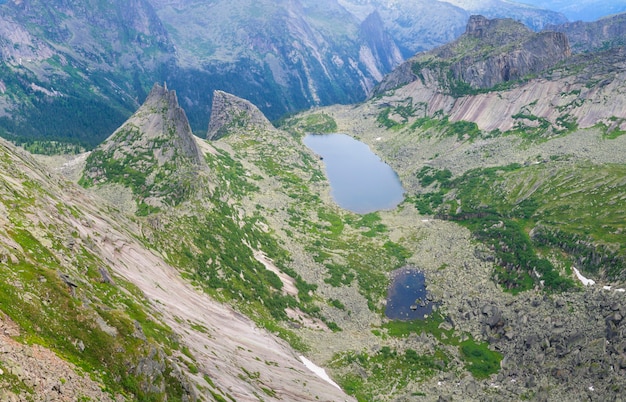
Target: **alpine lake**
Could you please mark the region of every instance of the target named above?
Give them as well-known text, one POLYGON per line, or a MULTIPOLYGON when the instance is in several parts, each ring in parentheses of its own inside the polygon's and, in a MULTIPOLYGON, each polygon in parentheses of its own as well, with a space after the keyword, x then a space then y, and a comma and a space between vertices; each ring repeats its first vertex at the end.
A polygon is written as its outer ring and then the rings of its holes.
MULTIPOLYGON (((371 150, 367 145, 345 134, 309 134, 303 139, 304 144, 323 159, 330 184, 332 197, 341 208, 360 214, 365 214, 377 211, 395 209, 404 199, 404 189, 395 171, 375 154, 371 150)), ((392 272, 392 279, 387 296, 386 316, 391 319, 402 320, 425 319, 433 310, 434 303, 429 300, 426 288, 424 273, 414 268, 405 267, 392 272)))

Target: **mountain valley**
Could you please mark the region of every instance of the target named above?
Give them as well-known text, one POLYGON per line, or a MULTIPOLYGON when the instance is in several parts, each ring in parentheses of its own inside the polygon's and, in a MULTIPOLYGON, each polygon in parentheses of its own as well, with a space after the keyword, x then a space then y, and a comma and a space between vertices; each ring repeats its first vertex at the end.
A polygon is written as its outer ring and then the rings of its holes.
MULTIPOLYGON (((626 100, 623 89, 626 68, 621 15, 593 23, 562 25, 559 32, 533 31, 515 20, 472 16, 457 35, 403 61, 396 55, 407 47, 382 45, 400 34, 380 28, 393 16, 391 2, 342 0, 344 29, 371 33, 360 38, 380 65, 362 71, 357 86, 373 90, 361 103, 312 107, 271 123, 260 92, 247 98, 197 85, 185 75, 153 85, 143 98, 120 85, 128 103, 113 102, 122 120, 89 152, 60 156, 34 155, 2 139, 0 144, 0 400, 428 401, 575 400, 620 401, 626 386, 626 233, 626 100), (302 143, 306 134, 344 133, 364 143, 395 170, 405 190, 405 200, 395 209, 356 215, 335 205, 322 159, 302 143), (422 271, 433 312, 423 320, 401 321, 385 317, 389 284, 396 273, 411 269, 422 271), (187 112, 209 114, 202 129, 196 131, 187 112), (204 101, 189 96, 189 88, 203 92, 204 101), (375 5, 382 7, 374 17, 368 9, 375 5), (320 374, 324 368, 334 383, 320 374)), ((197 69, 210 55, 180 44, 196 42, 190 31, 172 30, 158 21, 188 21, 188 13, 225 7, 221 2, 133 1, 150 28, 139 29, 143 52, 87 53, 86 48, 60 63, 66 69, 81 60, 102 58, 102 72, 113 55, 149 70, 172 57, 168 49, 176 48, 184 62, 175 69, 197 69)), ((327 9, 303 2, 290 2, 275 18, 297 19, 298 6, 308 10, 303 42, 328 40, 312 21, 325 21, 327 9)), ((289 70, 282 61, 258 77, 277 77, 281 68, 300 79, 313 69, 289 70)), ((32 40, 36 55, 49 64, 49 44, 32 40)), ((235 51, 215 50, 215 61, 238 56, 235 51)), ((274 7, 274 3, 258 2, 259 14, 274 7)), ((119 82, 112 70, 103 87, 119 82)), ((149 75, 137 77, 139 87, 146 88, 149 75)), ((31 12, 36 2, 15 2, 31 12)), ((275 46, 251 35, 256 46, 275 46)), ((235 1, 228 11, 233 17, 241 10, 235 1)), ((5 98, 5 113, 15 111, 5 98)), ((29 82, 22 75, 15 87, 29 82)), ((51 72, 41 66, 41 78, 51 72)), ((66 27, 77 38, 75 27, 66 27)))

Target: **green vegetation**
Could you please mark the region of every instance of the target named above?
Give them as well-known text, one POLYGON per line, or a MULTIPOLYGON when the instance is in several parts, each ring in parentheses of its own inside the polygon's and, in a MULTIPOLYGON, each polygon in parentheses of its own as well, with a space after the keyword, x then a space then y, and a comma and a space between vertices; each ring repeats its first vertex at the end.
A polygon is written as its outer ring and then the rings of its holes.
POLYGON ((79 145, 56 141, 36 140, 18 140, 19 145, 29 152, 35 154, 49 155, 68 154, 78 154, 86 151, 86 149, 79 145))
POLYGON ((278 121, 277 125, 284 129, 294 132, 312 133, 316 134, 333 133, 337 132, 337 123, 332 117, 327 114, 322 112, 323 113, 314 113, 308 114, 301 118, 284 118, 278 121))
MULTIPOLYGON (((553 124, 545 118, 536 116, 529 112, 529 107, 534 105, 538 102, 535 101, 516 114, 511 117, 516 120, 513 128, 505 133, 507 135, 515 135, 520 137, 529 142, 538 142, 545 141, 549 138, 557 136, 562 136, 578 130, 578 123, 575 117, 567 113, 560 115, 553 124)), ((565 106, 562 111, 568 110, 565 106)))
POLYGON ((610 127, 603 123, 598 123, 597 125, 602 131, 604 139, 616 139, 622 135, 626 134, 626 130, 623 130, 619 127, 622 127, 626 121, 626 119, 616 117, 612 117, 610 120, 611 129, 610 127))
POLYGON ((372 330, 396 338, 406 338, 412 335, 425 334, 434 338, 434 346, 429 348, 429 352, 419 353, 409 348, 402 351, 386 346, 374 353, 350 351, 336 354, 330 366, 341 373, 339 382, 345 390, 360 401, 369 401, 375 399, 375 395, 393 395, 394 391, 406 389, 410 385, 431 378, 438 373, 457 370, 456 363, 451 353, 451 348, 457 348, 463 369, 469 371, 476 379, 483 379, 499 372, 502 355, 490 349, 487 343, 478 343, 465 333, 465 340, 461 341, 457 333, 452 329, 444 329, 445 318, 437 311, 426 319, 410 321, 390 321, 382 325, 381 330, 372 330))
POLYGON ((437 349, 434 353, 418 354, 414 349, 407 349, 402 352, 384 345, 379 351, 374 353, 349 351, 335 356, 330 367, 343 368, 347 367, 351 369, 349 373, 340 377, 340 384, 347 393, 356 397, 358 401, 371 401, 381 394, 390 396, 399 390, 405 390, 409 385, 423 380, 448 369, 451 359, 447 352, 442 349, 437 349), (367 372, 367 377, 355 374, 356 370, 367 372))
POLYGON ((399 104, 394 107, 386 107, 378 114, 377 121, 380 125, 389 129, 398 129, 403 127, 410 120, 408 119, 415 115, 416 109, 413 105, 412 100, 410 98, 403 104, 399 104))
POLYGON ((307 132, 316 133, 332 133, 337 131, 337 125, 332 117, 324 113, 316 113, 305 116, 302 128, 307 132))
POLYGON ((460 346, 462 355, 465 362, 465 367, 476 379, 484 379, 495 373, 499 372, 502 356, 500 353, 490 350, 487 343, 477 343, 472 340, 462 341, 460 346))
POLYGON ((59 67, 64 72, 52 77, 51 82, 41 82, 33 73, 23 68, 12 68, 4 63, 0 64, 0 76, 12 101, 17 103, 20 108, 19 118, 11 116, 0 117, 0 136, 38 152, 48 154, 65 151, 75 146, 91 150, 106 138, 129 117, 136 106, 131 99, 121 98, 110 82, 120 82, 120 77, 111 73, 99 71, 90 71, 88 83, 71 62, 59 67), (33 91, 31 83, 43 88, 58 88, 64 96, 49 96, 40 91, 33 91), (92 85, 98 86, 101 97, 96 97, 92 91, 92 85))
POLYGON ((471 170, 459 177, 451 179, 449 173, 426 167, 416 174, 422 185, 432 186, 432 190, 411 198, 421 213, 435 214, 443 218, 457 221, 470 229, 476 238, 488 247, 495 258, 498 267, 494 273, 494 279, 513 294, 540 285, 549 291, 562 291, 574 288, 574 281, 565 274, 573 262, 586 272, 614 278, 622 277, 620 266, 624 266, 626 252, 619 235, 624 217, 623 203, 620 199, 617 182, 624 169, 620 166, 567 165, 560 168, 558 160, 555 167, 538 164, 524 167, 520 165, 471 170), (563 261, 561 255, 572 256, 563 261))
POLYGON ((393 321, 383 324, 382 328, 386 329, 388 335, 394 337, 406 338, 412 334, 428 334, 433 336, 441 345, 454 346, 458 346, 465 369, 469 371, 475 377, 479 379, 486 378, 500 371, 500 362, 503 358, 502 354, 489 349, 487 343, 478 343, 465 333, 465 340, 460 340, 459 335, 452 329, 445 329, 443 324, 446 320, 440 312, 435 312, 427 318, 423 320, 403 321, 393 321))
POLYGON ((410 128, 414 131, 418 129, 422 131, 432 130, 438 133, 438 135, 445 137, 451 136, 455 136, 460 140, 467 140, 472 141, 483 136, 482 132, 475 123, 471 122, 463 121, 450 122, 447 117, 440 113, 428 118, 428 116, 416 119, 411 125, 410 128))
MULTIPOLYGON (((101 373, 98 377, 105 385, 109 392, 119 393, 143 400, 159 400, 166 394, 174 398, 182 396, 182 386, 169 374, 173 369, 165 357, 166 351, 179 348, 172 331, 147 314, 143 299, 135 297, 141 293, 129 283, 117 277, 115 286, 102 282, 99 270, 103 263, 83 247, 70 253, 75 264, 84 267, 87 276, 86 281, 66 282, 65 268, 48 247, 43 245, 27 228, 17 228, 7 233, 25 252, 17 255, 18 261, 8 263, 0 273, 0 305, 3 311, 21 327, 21 341, 43 345, 89 373, 101 373), (154 360, 163 364, 164 371, 148 379, 134 369, 152 350, 154 360), (164 394, 154 393, 150 385, 161 382, 164 386, 164 394), (99 325, 97 320, 103 320, 113 333, 99 325), (135 336, 138 330, 143 332, 144 338, 135 336), (93 304, 86 304, 82 300, 99 301, 93 304)), ((64 247, 52 236, 54 251, 64 247)))
MULTIPOLYGON (((118 183, 132 190, 138 208, 137 216, 146 216, 160 211, 160 208, 146 203, 146 199, 152 197, 158 198, 168 205, 174 206, 189 198, 196 190, 199 185, 197 167, 192 161, 179 154, 177 149, 173 149, 174 155, 172 160, 162 163, 158 163, 156 153, 158 149, 165 154, 171 146, 167 138, 156 138, 144 148, 134 149, 129 152, 117 147, 113 147, 108 150, 98 149, 92 152, 87 159, 85 172, 78 182, 84 187, 89 187, 103 183, 118 183)), ((137 127, 131 127, 125 130, 118 131, 113 141, 130 144, 139 139, 142 135, 137 127)), ((234 161, 230 160, 227 166, 235 170, 234 161)))

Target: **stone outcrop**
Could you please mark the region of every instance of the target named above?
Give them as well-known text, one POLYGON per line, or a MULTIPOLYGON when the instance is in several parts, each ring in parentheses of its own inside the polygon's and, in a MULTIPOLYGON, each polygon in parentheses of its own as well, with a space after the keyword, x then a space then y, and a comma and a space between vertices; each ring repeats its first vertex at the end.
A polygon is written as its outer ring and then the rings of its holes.
POLYGON ((439 91, 454 96, 463 95, 474 90, 488 89, 500 84, 521 79, 527 76, 541 72, 564 60, 572 54, 566 35, 561 33, 551 32, 534 33, 520 23, 510 19, 488 19, 482 16, 472 16, 469 20, 464 34, 456 41, 428 52, 421 53, 410 59, 399 69, 383 80, 375 93, 378 94, 401 85, 407 84, 418 79, 427 86, 435 88, 439 91))
MULTIPOLYGON (((417 118, 443 112, 452 121, 468 121, 476 123, 481 130, 505 132, 514 129, 535 129, 541 125, 542 136, 549 137, 576 128, 588 128, 600 123, 609 132, 623 130, 625 121, 621 116, 626 100, 621 88, 626 73, 623 62, 625 47, 618 46, 602 51, 572 54, 565 34, 554 32, 533 33, 517 22, 510 20, 490 20, 476 15, 470 19, 466 32, 458 41, 429 52, 418 54, 385 78, 375 93, 379 95, 393 89, 393 95, 380 102, 387 104, 394 98, 400 103, 410 98, 417 118)), ((616 25, 621 19, 616 17, 616 25)))
MULTIPOLYGON (((561 33, 547 32, 536 34, 527 29, 520 23, 510 20, 489 20, 481 16, 472 16, 468 23, 466 33, 467 39, 478 39, 479 43, 473 51, 466 54, 457 62, 453 61, 451 67, 453 78, 468 84, 473 88, 477 89, 490 88, 498 84, 521 79, 525 76, 543 71, 570 56, 571 52, 567 37, 561 33)), ((442 49, 438 56, 444 58, 448 52, 460 54, 452 45, 452 49, 442 49)))
POLYGON ((139 203, 145 202, 156 207, 162 204, 177 204, 200 188, 198 178, 201 172, 208 169, 194 137, 184 111, 179 105, 175 91, 168 90, 166 86, 155 85, 143 104, 135 113, 87 158, 82 181, 83 185, 99 185, 115 183, 121 184, 131 189, 139 203))
POLYGON ((585 22, 579 21, 553 26, 546 27, 546 30, 561 32, 567 36, 570 42, 573 52, 578 53, 601 49, 607 49, 613 47, 626 45, 626 12, 612 16, 603 18, 593 22, 585 22))
MULTIPOLYGON (((361 24, 359 31, 360 40, 366 45, 362 45, 359 54, 359 59, 373 78, 378 82, 382 80, 385 73, 391 71, 403 61, 403 58, 399 48, 395 44, 390 36, 385 29, 384 24, 379 13, 375 11, 368 16, 361 24)), ((368 92, 373 88, 375 81, 364 85, 364 89, 368 92)))
POLYGON ((273 130, 274 128, 271 123, 257 107, 247 100, 243 99, 222 91, 215 91, 213 96, 212 113, 208 128, 207 135, 207 140, 215 140, 220 138, 225 135, 230 130, 273 130))

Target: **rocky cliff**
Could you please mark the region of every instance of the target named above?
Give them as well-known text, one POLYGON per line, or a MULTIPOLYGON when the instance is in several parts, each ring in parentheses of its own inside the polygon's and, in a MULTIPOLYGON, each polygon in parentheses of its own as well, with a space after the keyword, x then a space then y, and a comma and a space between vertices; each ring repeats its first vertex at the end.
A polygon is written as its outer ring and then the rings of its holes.
POLYGON ((587 128, 601 123, 611 131, 623 129, 623 119, 620 111, 625 101, 620 88, 625 73, 622 61, 624 49, 619 47, 596 53, 571 55, 565 34, 548 32, 532 33, 512 21, 490 22, 479 16, 471 20, 466 34, 455 43, 416 56, 404 64, 381 83, 379 92, 395 88, 398 99, 409 96, 428 117, 441 111, 453 121, 473 121, 483 130, 505 132, 516 129, 532 128, 548 136, 557 135, 574 127, 587 128))
POLYGON ((482 16, 472 16, 469 20, 465 32, 458 40, 428 52, 421 53, 410 59, 399 69, 385 78, 376 91, 378 93, 419 79, 424 86, 435 88, 442 92, 455 96, 462 95, 475 90, 491 88, 497 85, 517 80, 543 71, 566 59, 571 53, 567 38, 564 34, 550 32, 534 33, 519 22, 505 19, 490 20, 482 16))
POLYGON ((127 185, 131 188, 139 206, 146 208, 143 212, 148 212, 151 208, 158 208, 164 204, 177 204, 193 195, 197 191, 201 191, 199 176, 208 168, 198 147, 184 112, 178 104, 176 93, 156 83, 143 105, 119 128, 104 142, 89 155, 81 183, 88 186, 100 186, 113 183, 119 183, 127 185))
POLYGON ((606 17, 593 22, 586 22, 579 21, 557 25, 553 25, 546 28, 546 29, 559 32, 566 34, 570 42, 573 52, 577 53, 598 50, 605 50, 614 47, 626 45, 626 13, 606 17))
POLYGON ((154 2, 157 12, 162 20, 176 28, 176 34, 172 36, 178 50, 176 68, 169 70, 167 81, 176 87, 181 96, 189 99, 188 109, 192 125, 199 130, 205 130, 214 90, 221 90, 249 100, 259 107, 269 118, 275 119, 288 112, 323 104, 352 102, 364 99, 369 90, 379 81, 380 75, 389 72, 388 61, 396 59, 397 48, 392 39, 377 33, 386 29, 379 24, 374 31, 372 25, 382 23, 372 20, 366 30, 360 30, 361 23, 334 0, 315 2, 301 0, 280 2, 264 0, 255 3, 255 12, 250 12, 248 1, 236 0, 208 3, 188 1, 180 2, 154 2), (377 48, 370 47, 371 41, 376 41, 377 48))
POLYGON ((368 92, 372 89, 375 84, 381 81, 384 75, 400 64, 403 60, 400 50, 386 30, 379 13, 375 11, 366 18, 361 24, 359 28, 359 36, 362 44, 360 51, 360 61, 367 69, 373 80, 367 83, 366 87, 368 92))
POLYGON ((222 91, 217 91, 213 94, 212 113, 207 132, 207 140, 216 140, 232 131, 256 131, 260 130, 265 131, 274 129, 272 125, 262 112, 258 108, 248 101, 222 91))

